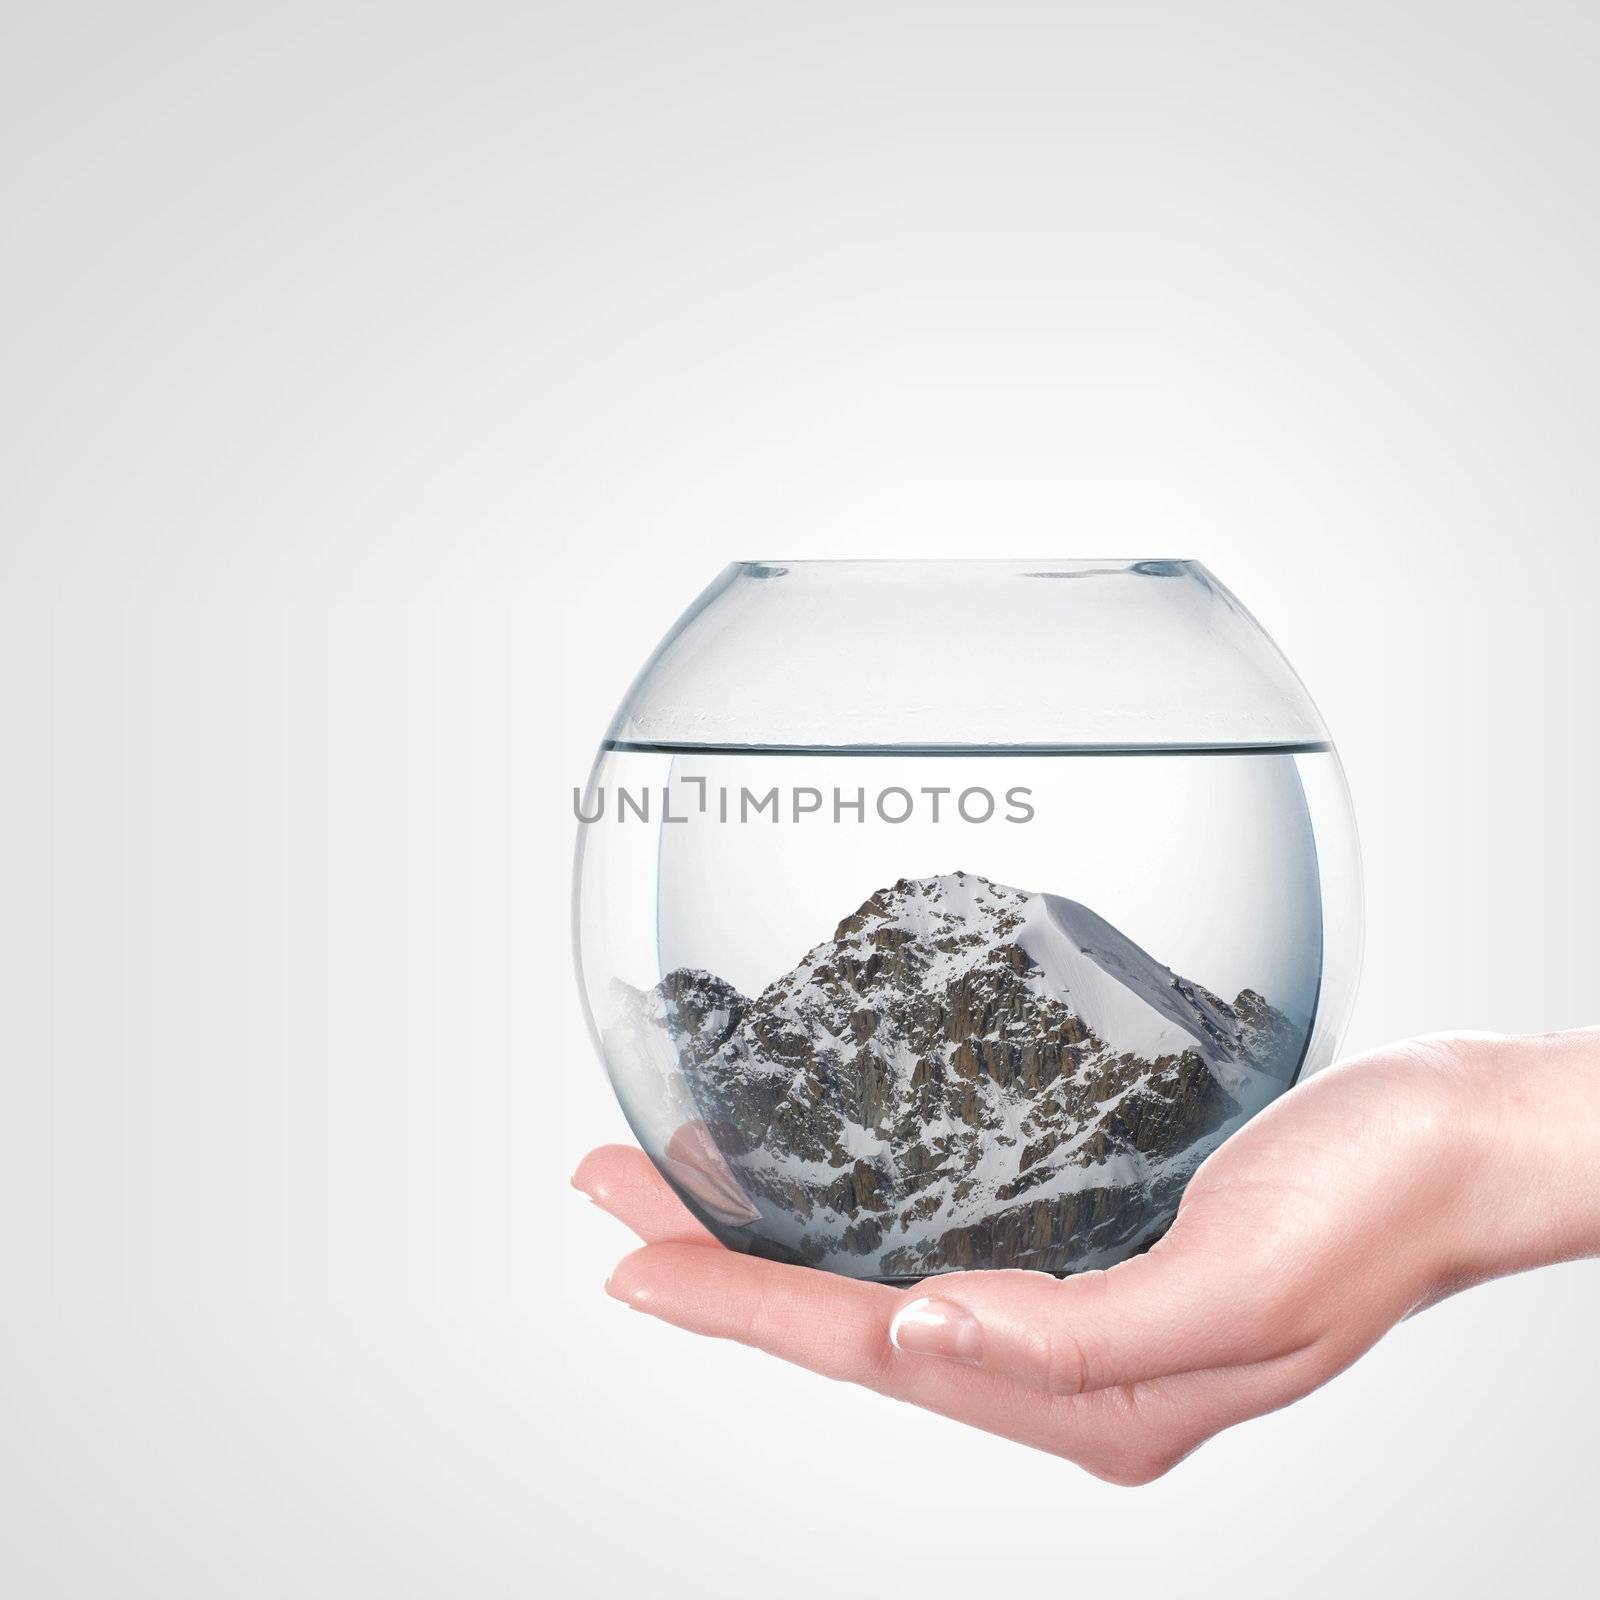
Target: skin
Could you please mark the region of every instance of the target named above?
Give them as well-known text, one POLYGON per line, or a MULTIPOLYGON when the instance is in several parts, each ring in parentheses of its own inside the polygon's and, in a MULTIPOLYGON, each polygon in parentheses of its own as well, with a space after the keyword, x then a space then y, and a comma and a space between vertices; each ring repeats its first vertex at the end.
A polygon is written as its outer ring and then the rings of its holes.
POLYGON ((832 1378, 852 1382, 1073 1461, 1100 1478, 1129 1486, 1153 1481, 1222 1429, 1291 1403, 1335 1377, 1401 1319, 1481 1280, 1600 1252, 1600 1029, 1522 1038, 1456 1035, 1406 1041, 1346 1062, 1293 1089, 1225 1143, 1195 1174, 1170 1232, 1147 1253, 1110 1269, 1064 1279, 1023 1271, 952 1273, 900 1290, 728 1252, 705 1231, 636 1148, 603 1146, 582 1161, 573 1184, 646 1241, 614 1269, 606 1291, 630 1307, 699 1334, 740 1341, 832 1378))

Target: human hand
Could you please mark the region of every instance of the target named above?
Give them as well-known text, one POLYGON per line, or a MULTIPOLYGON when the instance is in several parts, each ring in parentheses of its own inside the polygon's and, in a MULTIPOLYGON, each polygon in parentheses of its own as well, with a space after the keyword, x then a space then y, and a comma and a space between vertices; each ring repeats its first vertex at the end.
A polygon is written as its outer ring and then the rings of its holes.
POLYGON ((1113 1483, 1150 1482, 1222 1429, 1290 1403, 1337 1375, 1401 1318, 1477 1280, 1600 1249, 1600 1029, 1520 1040, 1455 1035, 1405 1042, 1341 1065, 1292 1090, 1230 1138, 1194 1175, 1171 1230, 1148 1252, 1109 1269, 1063 1279, 1026 1271, 950 1273, 902 1290, 727 1252, 698 1224, 638 1149, 604 1146, 582 1161, 572 1182, 647 1242, 616 1266, 606 1290, 624 1303, 694 1332, 732 1339, 1074 1461, 1113 1483))

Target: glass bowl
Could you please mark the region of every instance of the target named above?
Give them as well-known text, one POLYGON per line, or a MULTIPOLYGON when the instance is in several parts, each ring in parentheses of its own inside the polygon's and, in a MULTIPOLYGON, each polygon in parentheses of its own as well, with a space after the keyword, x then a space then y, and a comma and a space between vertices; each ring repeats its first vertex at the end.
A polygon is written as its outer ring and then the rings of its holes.
POLYGON ((1350 804, 1337 756, 1309 696, 1278 649, 1235 597, 1195 561, 753 562, 730 565, 685 613, 647 662, 611 724, 577 811, 576 933, 581 984, 596 1043, 636 1138, 688 1207, 727 1247, 886 1282, 975 1267, 1064 1272, 1107 1266, 1149 1246, 1170 1223, 1189 1176, 1234 1129, 1335 1052, 1359 959, 1359 874, 1350 804))

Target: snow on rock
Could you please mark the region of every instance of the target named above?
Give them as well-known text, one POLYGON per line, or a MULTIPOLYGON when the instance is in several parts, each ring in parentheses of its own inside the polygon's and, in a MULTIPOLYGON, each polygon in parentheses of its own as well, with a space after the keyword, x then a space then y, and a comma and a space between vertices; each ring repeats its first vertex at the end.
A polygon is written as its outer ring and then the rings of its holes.
POLYGON ((746 1241, 754 1249, 862 1275, 907 1276, 975 1264, 1068 1270, 1118 1259, 1160 1234, 1198 1160, 1293 1077, 1305 1033, 1248 988, 1231 1004, 1171 970, 1086 905, 959 872, 880 888, 784 976, 751 1001, 712 974, 683 968, 621 1004, 604 1041, 642 1136, 659 1158, 661 1131, 694 1119, 707 1130, 691 1147, 720 1150, 729 1170, 712 1181, 718 1196, 732 1183, 753 1208, 746 1241))

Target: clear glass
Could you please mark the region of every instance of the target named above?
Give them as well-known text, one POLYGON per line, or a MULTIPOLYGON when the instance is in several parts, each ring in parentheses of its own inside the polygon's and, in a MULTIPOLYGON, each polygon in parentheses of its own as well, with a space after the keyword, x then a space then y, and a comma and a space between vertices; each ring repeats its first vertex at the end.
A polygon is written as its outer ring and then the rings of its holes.
POLYGON ((732 565, 701 595, 654 653, 618 711, 575 809, 580 819, 574 918, 580 977, 596 1044, 639 1142, 692 1211, 729 1247, 887 1282, 976 1267, 1077 1271, 1123 1260, 1161 1236, 1193 1171, 1235 1128, 1335 1052, 1360 960, 1360 880, 1348 793, 1327 731, 1294 671, 1248 612, 1198 562, 757 562, 732 565))

